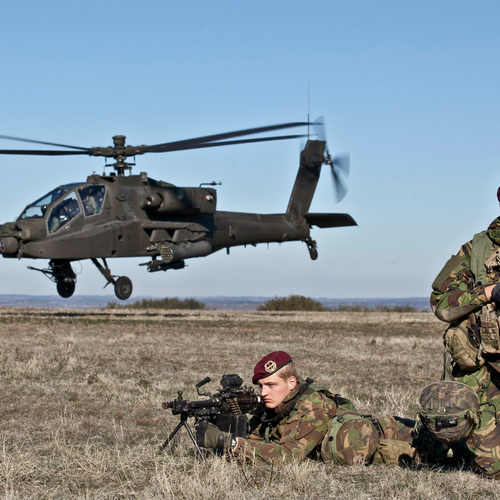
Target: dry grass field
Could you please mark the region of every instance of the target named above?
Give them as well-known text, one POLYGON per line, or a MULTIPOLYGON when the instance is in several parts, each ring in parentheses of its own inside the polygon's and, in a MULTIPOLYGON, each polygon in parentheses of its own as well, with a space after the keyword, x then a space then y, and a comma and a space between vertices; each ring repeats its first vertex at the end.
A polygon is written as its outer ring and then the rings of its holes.
POLYGON ((183 430, 174 450, 157 455, 157 449, 178 421, 168 410, 161 410, 161 402, 175 397, 179 389, 188 398, 196 398, 194 384, 209 374, 213 380, 208 389, 216 390, 222 373, 239 373, 249 384, 254 363, 270 351, 284 348, 294 356, 302 374, 316 379, 317 383, 352 399, 360 410, 414 417, 419 393, 427 383, 439 379, 442 355, 441 338, 443 327, 430 313, 288 313, 200 311, 70 311, 11 308, 0 309, 1 402, 0 492, 4 499, 45 499, 80 498, 103 499, 293 499, 298 498, 367 499, 471 499, 500 498, 500 484, 477 477, 467 470, 413 469, 366 466, 340 467, 313 461, 277 467, 242 465, 215 456, 201 464, 183 430))

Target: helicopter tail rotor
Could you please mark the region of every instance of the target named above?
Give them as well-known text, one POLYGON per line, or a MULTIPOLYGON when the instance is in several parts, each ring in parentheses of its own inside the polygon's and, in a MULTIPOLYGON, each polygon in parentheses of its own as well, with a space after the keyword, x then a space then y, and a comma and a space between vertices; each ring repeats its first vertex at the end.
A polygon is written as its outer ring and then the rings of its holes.
MULTIPOLYGON (((324 161, 324 164, 329 165, 331 169, 333 185, 336 203, 339 203, 346 195, 348 190, 347 185, 347 181, 350 171, 350 158, 348 154, 339 155, 332 157, 326 145, 324 161)), ((326 135, 326 129, 324 117, 321 116, 313 122, 313 129, 319 140, 323 141, 327 144, 326 135)))
POLYGON ((333 158, 327 152, 327 156, 325 158, 325 163, 330 165, 331 169, 334 189, 337 204, 346 196, 348 190, 347 185, 347 179, 349 175, 350 167, 350 159, 349 155, 339 155, 333 158))

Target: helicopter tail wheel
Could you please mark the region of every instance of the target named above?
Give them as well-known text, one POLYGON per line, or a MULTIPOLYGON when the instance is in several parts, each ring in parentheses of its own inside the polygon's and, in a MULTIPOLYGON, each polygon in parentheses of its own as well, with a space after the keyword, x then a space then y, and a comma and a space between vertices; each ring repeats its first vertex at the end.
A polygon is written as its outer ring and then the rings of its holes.
POLYGON ((131 280, 125 276, 121 276, 116 280, 114 284, 115 294, 119 300, 126 300, 131 296, 133 288, 131 280))
POLYGON ((72 280, 68 281, 63 280, 59 280, 56 285, 58 294, 63 298, 69 298, 74 294, 76 286, 75 281, 72 280))
POLYGON ((308 237, 305 241, 306 244, 308 248, 310 254, 310 258, 314 261, 318 258, 318 253, 317 244, 315 240, 314 239, 313 241, 311 237, 308 237))

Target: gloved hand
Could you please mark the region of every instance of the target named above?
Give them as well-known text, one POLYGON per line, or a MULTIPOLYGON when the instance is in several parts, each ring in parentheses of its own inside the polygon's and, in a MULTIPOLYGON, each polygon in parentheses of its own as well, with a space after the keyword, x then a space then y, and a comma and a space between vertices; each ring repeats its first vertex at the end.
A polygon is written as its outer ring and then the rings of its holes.
POLYGON ((198 445, 205 448, 218 449, 230 449, 233 445, 233 439, 230 432, 224 432, 214 425, 207 422, 201 422, 196 429, 196 438, 198 445))
POLYGON ((500 284, 497 284, 493 289, 491 293, 491 299, 496 302, 499 303, 500 303, 500 284))

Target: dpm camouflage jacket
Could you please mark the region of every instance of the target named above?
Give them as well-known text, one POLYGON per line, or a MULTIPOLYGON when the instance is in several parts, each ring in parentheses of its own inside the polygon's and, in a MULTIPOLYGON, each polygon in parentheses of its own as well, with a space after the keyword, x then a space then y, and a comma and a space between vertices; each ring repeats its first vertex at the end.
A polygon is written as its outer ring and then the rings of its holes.
MULTIPOLYGON (((311 383, 296 402, 295 406, 289 414, 280 419, 279 415, 287 414, 287 409, 305 382, 301 379, 295 388, 275 410, 266 412, 263 420, 260 416, 254 416, 250 422, 251 433, 248 440, 239 439, 238 447, 234 450, 234 455, 241 458, 254 459, 269 461, 301 460, 309 456, 315 456, 320 449, 321 443, 327 431, 329 422, 341 406, 337 406, 333 395, 328 391, 311 383), (272 419, 273 413, 277 418, 272 419)), ((342 399, 342 403, 352 405, 347 400, 342 399)))
MULTIPOLYGON (((433 289, 430 301, 433 311, 440 320, 451 323, 455 322, 478 310, 488 302, 485 293, 485 287, 491 284, 500 282, 500 273, 498 268, 494 269, 486 275, 485 283, 478 281, 472 270, 472 240, 462 246, 457 255, 451 257, 439 274, 432 285, 433 289)), ((490 225, 486 233, 494 248, 500 246, 500 218, 496 218, 490 225)))

